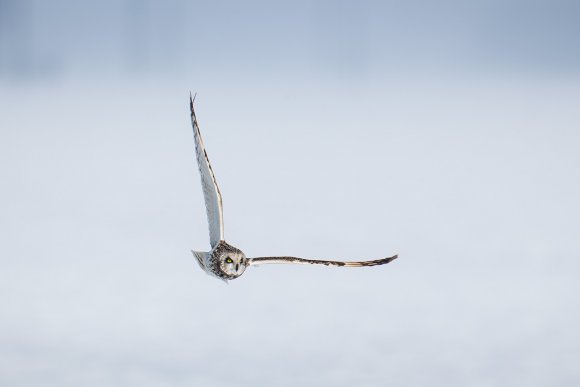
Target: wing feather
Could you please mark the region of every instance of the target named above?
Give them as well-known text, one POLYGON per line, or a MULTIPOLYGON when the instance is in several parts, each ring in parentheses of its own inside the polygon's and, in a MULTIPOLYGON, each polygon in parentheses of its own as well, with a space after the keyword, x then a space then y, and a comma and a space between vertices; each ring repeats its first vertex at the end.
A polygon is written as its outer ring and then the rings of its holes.
POLYGON ((386 264, 397 258, 398 254, 391 257, 368 261, 335 261, 327 260, 307 259, 289 256, 271 257, 266 257, 248 258, 248 265, 274 264, 301 264, 320 265, 340 267, 360 267, 381 265, 386 264))
POLYGON ((210 243, 213 249, 224 237, 223 212, 222 197, 214 174, 208 158, 198 124, 193 105, 194 99, 192 99, 190 93, 190 110, 195 143, 197 161, 201 177, 202 188, 204 196, 209 227, 210 243))

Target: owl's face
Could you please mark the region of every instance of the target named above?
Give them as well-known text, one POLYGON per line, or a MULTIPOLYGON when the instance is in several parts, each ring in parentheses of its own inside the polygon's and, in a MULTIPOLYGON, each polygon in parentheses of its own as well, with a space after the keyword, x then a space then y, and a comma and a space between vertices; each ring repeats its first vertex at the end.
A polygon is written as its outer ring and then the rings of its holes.
POLYGON ((238 277, 242 275, 246 268, 247 264, 247 260, 245 256, 242 251, 235 249, 238 251, 225 251, 218 257, 218 261, 219 267, 224 276, 229 279, 233 279, 238 277))

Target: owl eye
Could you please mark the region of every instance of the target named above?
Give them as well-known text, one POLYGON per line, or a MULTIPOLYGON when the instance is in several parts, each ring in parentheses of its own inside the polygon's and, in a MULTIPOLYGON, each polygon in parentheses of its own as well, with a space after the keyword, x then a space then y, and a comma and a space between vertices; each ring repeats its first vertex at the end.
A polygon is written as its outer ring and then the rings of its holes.
POLYGON ((226 260, 226 263, 233 263, 233 261, 229 256, 226 260))

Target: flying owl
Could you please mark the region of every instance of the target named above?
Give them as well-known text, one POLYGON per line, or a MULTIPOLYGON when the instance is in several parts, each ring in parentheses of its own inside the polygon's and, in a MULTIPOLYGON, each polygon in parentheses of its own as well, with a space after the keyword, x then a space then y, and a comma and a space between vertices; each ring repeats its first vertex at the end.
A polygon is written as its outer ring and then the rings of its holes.
POLYGON ((265 257, 248 258, 241 250, 228 244, 224 239, 224 229, 222 197, 202 139, 194 109, 194 98, 190 96, 190 110, 193 129, 197 161, 200 173, 209 227, 211 251, 207 252, 192 251, 201 268, 208 274, 226 282, 239 277, 244 273, 247 267, 264 264, 297 264, 320 265, 340 267, 356 267, 373 266, 386 264, 397 258, 397 255, 386 258, 368 261, 359 261, 351 262, 300 258, 289 256, 265 257))

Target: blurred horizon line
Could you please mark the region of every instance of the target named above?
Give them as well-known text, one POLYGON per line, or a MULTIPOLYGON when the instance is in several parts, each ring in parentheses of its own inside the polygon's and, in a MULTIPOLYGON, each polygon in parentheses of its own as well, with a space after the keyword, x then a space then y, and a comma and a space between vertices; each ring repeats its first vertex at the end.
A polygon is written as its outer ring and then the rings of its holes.
POLYGON ((412 75, 417 74, 517 74, 567 76, 580 74, 580 23, 580 4, 568 1, 541 1, 530 4, 520 1, 478 1, 467 4, 458 1, 430 2, 391 2, 339 0, 298 1, 289 3, 254 0, 241 4, 229 1, 207 3, 186 1, 130 0, 79 4, 69 0, 58 0, 48 3, 32 0, 0 0, 0 79, 57 79, 73 75, 146 78, 191 73, 242 75, 256 74, 321 76, 360 79, 380 77, 386 74, 412 75))

